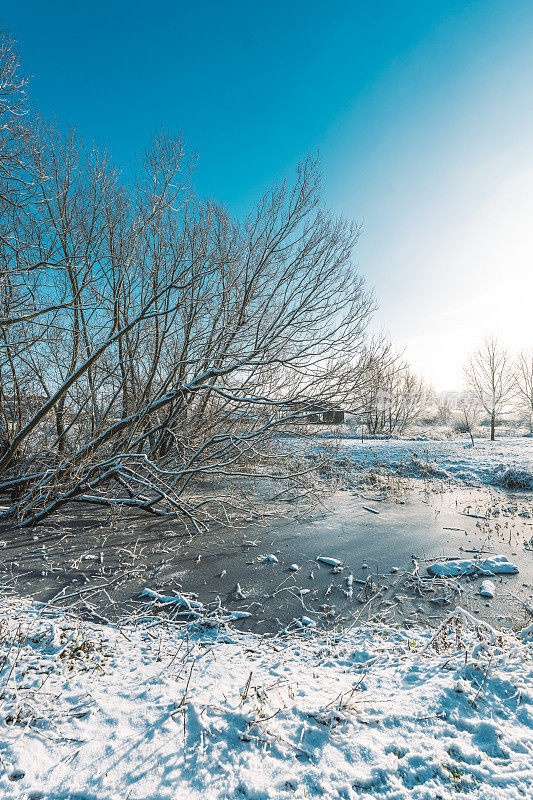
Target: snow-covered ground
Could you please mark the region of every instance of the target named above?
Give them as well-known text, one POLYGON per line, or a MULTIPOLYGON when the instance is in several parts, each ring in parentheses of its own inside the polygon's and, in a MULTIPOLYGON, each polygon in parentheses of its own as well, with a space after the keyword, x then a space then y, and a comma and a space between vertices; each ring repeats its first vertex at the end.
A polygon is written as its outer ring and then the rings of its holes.
MULTIPOLYGON (((348 458, 354 468, 366 470, 373 469, 389 470, 402 475, 416 477, 438 477, 471 485, 492 485, 513 488, 533 489, 533 437, 502 437, 494 442, 484 439, 477 439, 473 448, 469 438, 450 441, 429 440, 368 440, 362 441, 351 438, 340 439, 339 445, 342 457, 348 458)), ((331 447, 331 439, 317 440, 317 446, 331 447)))
POLYGON ((475 800, 511 800, 533 796, 533 646, 529 635, 498 634, 457 609, 440 633, 370 624, 335 635, 308 631, 283 639, 240 634, 227 627, 171 627, 150 619, 140 626, 98 626, 14 597, 0 602, 0 795, 5 800, 108 800, 178 798, 273 800, 285 798, 353 798, 366 795, 380 800, 450 800, 467 795, 475 800))

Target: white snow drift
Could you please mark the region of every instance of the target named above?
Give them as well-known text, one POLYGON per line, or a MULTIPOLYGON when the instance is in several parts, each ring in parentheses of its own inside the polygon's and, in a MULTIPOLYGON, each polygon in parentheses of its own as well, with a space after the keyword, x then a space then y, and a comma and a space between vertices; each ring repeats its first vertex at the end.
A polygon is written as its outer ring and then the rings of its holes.
POLYGON ((533 794, 533 716, 532 627, 521 639, 510 633, 501 634, 459 609, 435 632, 368 625, 344 633, 326 634, 302 628, 300 634, 269 639, 197 623, 184 628, 148 618, 140 626, 96 626, 16 598, 0 602, 0 795, 3 799, 82 800, 254 799, 371 797, 375 800, 453 800, 465 794, 473 800, 523 800, 533 794))
POLYGON ((485 559, 448 559, 437 562, 427 567, 427 571, 432 575, 447 576, 476 575, 484 575, 491 576, 497 574, 515 574, 519 572, 518 567, 512 563, 504 555, 495 555, 485 559))

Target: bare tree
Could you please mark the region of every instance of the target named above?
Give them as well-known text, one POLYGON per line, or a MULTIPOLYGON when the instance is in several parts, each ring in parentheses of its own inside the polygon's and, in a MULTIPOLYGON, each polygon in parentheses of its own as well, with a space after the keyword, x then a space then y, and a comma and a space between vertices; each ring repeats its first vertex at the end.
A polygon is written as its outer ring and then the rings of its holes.
POLYGON ((436 414, 436 418, 439 424, 446 425, 451 421, 453 411, 450 399, 445 393, 434 394, 434 399, 436 414))
POLYGON ((21 74, 18 51, 15 43, 8 34, 2 33, 0 37, 0 117, 1 121, 0 136, 0 204, 4 213, 8 209, 20 208, 23 204, 25 197, 31 193, 31 179, 29 180, 24 155, 27 148, 28 128, 23 124, 26 112, 25 94, 26 80, 21 74))
POLYGON ((491 441, 495 440, 495 427, 498 416, 505 407, 512 395, 513 385, 509 354, 498 339, 493 336, 487 336, 482 344, 471 356, 465 368, 465 377, 467 385, 490 418, 491 441))
POLYGON ((386 350, 382 350, 369 366, 363 399, 364 409, 362 415, 370 434, 385 433, 389 435, 404 433, 407 427, 418 419, 427 407, 431 393, 422 380, 412 372, 408 364, 395 354, 390 347, 386 350))
POLYGON ((531 432, 533 433, 533 350, 522 350, 516 358, 513 370, 514 385, 515 395, 520 409, 524 411, 528 418, 531 432))
POLYGON ((472 447, 475 447, 474 436, 474 431, 480 415, 480 406, 476 396, 461 396, 457 402, 457 409, 459 417, 456 423, 457 429, 463 432, 468 433, 471 439, 472 447))
POLYGON ((301 470, 279 432, 290 433, 318 398, 328 408, 336 408, 346 395, 347 364, 365 366, 366 327, 375 303, 350 260, 359 227, 332 216, 322 207, 317 162, 310 158, 300 165, 293 186, 285 182, 269 191, 244 220, 234 219, 219 204, 194 197, 190 180, 194 164, 185 156, 181 138, 160 133, 139 161, 135 184, 123 182, 106 155, 84 147, 73 132, 65 135, 27 114, 15 47, 4 37, 0 58, 0 402, 0 416, 5 434, 0 448, 0 490, 12 499, 3 516, 18 524, 36 524, 70 501, 141 509, 154 514, 179 513, 197 531, 243 502, 243 479, 251 475, 277 480, 301 470))
POLYGON ((199 531, 212 515, 236 504, 235 483, 249 474, 268 474, 277 479, 284 474, 279 432, 288 428, 318 396, 331 407, 338 402, 342 376, 341 357, 360 351, 374 301, 349 261, 359 228, 329 216, 321 207, 316 163, 310 160, 301 165, 294 186, 282 185, 269 192, 245 221, 232 220, 217 204, 195 200, 189 185, 191 166, 184 158, 181 140, 160 134, 144 157, 134 193, 121 185, 108 160, 82 148, 72 134, 64 138, 47 126, 38 126, 28 158, 40 180, 33 212, 13 217, 14 236, 25 243, 15 261, 4 251, 2 266, 5 275, 33 275, 31 302, 38 313, 21 314, 3 327, 0 354, 5 375, 3 407, 17 406, 17 423, 0 458, 0 489, 11 493, 12 503, 5 515, 24 524, 36 524, 69 501, 140 508, 153 513, 179 512, 199 531), (207 477, 220 487, 208 497, 197 488, 207 477))

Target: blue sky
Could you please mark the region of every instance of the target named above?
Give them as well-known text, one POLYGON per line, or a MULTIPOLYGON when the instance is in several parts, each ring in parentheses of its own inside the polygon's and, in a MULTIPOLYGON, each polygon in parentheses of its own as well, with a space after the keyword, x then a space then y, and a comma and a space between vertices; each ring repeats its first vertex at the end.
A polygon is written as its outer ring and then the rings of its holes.
POLYGON ((182 130, 189 148, 199 156, 195 179, 198 191, 217 197, 240 214, 274 181, 288 175, 307 153, 320 151, 326 202, 334 211, 363 222, 363 233, 355 257, 361 272, 375 289, 380 306, 375 325, 386 328, 414 365, 439 388, 459 388, 464 355, 489 331, 499 333, 513 348, 533 344, 533 244, 530 232, 533 207, 533 1, 477 2, 271 2, 99 2, 83 3, 19 0, 0 11, 0 23, 18 39, 26 72, 32 76, 31 97, 42 114, 56 117, 61 124, 77 124, 81 137, 109 147, 118 163, 125 167, 159 127, 182 130))

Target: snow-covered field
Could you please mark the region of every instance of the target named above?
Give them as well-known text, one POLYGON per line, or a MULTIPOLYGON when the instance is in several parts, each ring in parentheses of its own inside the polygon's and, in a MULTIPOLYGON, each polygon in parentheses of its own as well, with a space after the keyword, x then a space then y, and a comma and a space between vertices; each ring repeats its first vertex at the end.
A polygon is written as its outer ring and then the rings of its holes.
POLYGON ((240 634, 227 627, 167 627, 153 619, 137 626, 97 626, 14 597, 0 603, 0 794, 6 800, 108 800, 178 798, 274 800, 284 798, 356 798, 448 800, 466 795, 477 800, 511 800, 533 796, 533 633, 499 635, 458 609, 440 633, 370 624, 336 635, 309 631, 287 639, 240 634))
MULTIPOLYGON (((503 437, 493 442, 483 439, 477 439, 473 448, 469 438, 450 441, 429 440, 368 440, 362 441, 351 438, 341 439, 339 444, 342 457, 347 458, 354 468, 366 470, 373 469, 389 470, 402 475, 416 477, 435 477, 447 479, 469 485, 490 485, 514 488, 533 489, 533 437, 503 437)), ((323 439, 318 446, 331 446, 331 440, 323 439)))

